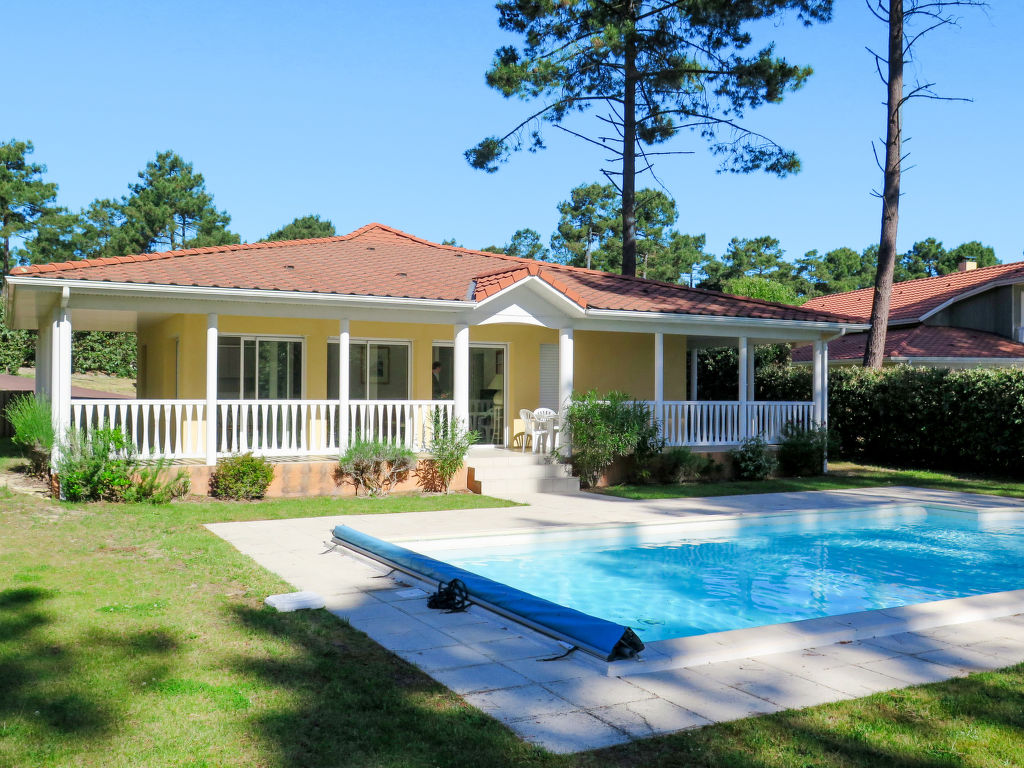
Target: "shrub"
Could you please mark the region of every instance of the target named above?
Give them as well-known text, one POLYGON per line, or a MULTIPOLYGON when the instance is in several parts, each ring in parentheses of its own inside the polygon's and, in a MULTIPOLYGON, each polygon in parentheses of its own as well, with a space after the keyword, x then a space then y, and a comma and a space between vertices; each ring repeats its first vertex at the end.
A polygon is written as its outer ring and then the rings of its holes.
MULTIPOLYGON (((857 462, 960 472, 975 472, 1017 477, 1024 476, 1024 368, 948 370, 897 365, 879 371, 853 366, 830 369, 829 410, 830 455, 857 462)), ((758 400, 809 400, 811 395, 811 372, 808 366, 773 366, 758 372, 758 400)))
POLYGON ((780 472, 788 476, 815 476, 823 473, 827 447, 829 438, 827 429, 820 427, 805 428, 793 422, 783 425, 778 452, 778 461, 780 472))
POLYGON ((564 429, 571 441, 573 466, 585 486, 592 487, 616 458, 630 455, 635 451, 640 440, 649 433, 651 414, 645 403, 631 401, 628 395, 620 392, 611 392, 601 398, 594 389, 582 395, 574 395, 566 410, 564 429))
POLYGON ((674 447, 660 454, 655 473, 655 480, 660 483, 667 484, 685 482, 694 482, 707 479, 717 474, 717 464, 712 458, 696 453, 686 447, 674 447))
POLYGON ((122 501, 133 483, 137 462, 134 446, 121 430, 110 428, 100 428, 85 433, 76 429, 70 430, 62 444, 56 468, 62 498, 71 501, 122 501))
POLYGON ((432 415, 432 439, 428 449, 432 456, 431 467, 440 487, 447 493, 452 479, 462 467, 469 449, 479 438, 478 432, 464 430, 461 424, 449 421, 440 409, 435 409, 432 415))
POLYGON ((239 500, 249 500, 263 498, 274 476, 274 467, 266 458, 254 456, 251 452, 241 455, 233 456, 220 459, 211 477, 210 484, 211 493, 216 497, 239 500))
POLYGON ((662 479, 666 472, 666 457, 663 452, 666 444, 658 424, 651 416, 648 406, 644 403, 633 402, 635 424, 630 428, 636 431, 637 441, 629 463, 628 481, 633 483, 670 482, 662 479))
POLYGON ((351 445, 339 461, 338 471, 341 476, 350 478, 358 494, 361 488, 372 497, 386 497, 398 482, 406 478, 411 471, 416 467, 417 461, 415 454, 409 449, 401 445, 379 441, 358 441, 351 445))
POLYGON ((19 368, 29 364, 34 358, 34 344, 35 334, 28 331, 11 329, 6 322, 4 301, 0 298, 0 373, 16 374, 19 368))
POLYGON ((179 469, 175 476, 163 481, 160 476, 170 467, 170 459, 159 459, 153 464, 141 467, 134 482, 127 490, 124 495, 124 500, 130 502, 147 502, 155 504, 166 504, 177 498, 187 495, 191 487, 191 482, 188 472, 183 469, 179 469))
POLYGON ((746 440, 738 447, 730 452, 733 461, 736 477, 742 480, 764 480, 773 472, 776 463, 774 458, 769 452, 765 441, 760 435, 746 440))
POLYGON ((44 476, 49 473, 51 452, 54 444, 54 432, 52 421, 51 406, 49 400, 31 395, 14 398, 7 406, 5 414, 13 429, 13 442, 22 448, 30 462, 30 473, 37 476, 44 476))

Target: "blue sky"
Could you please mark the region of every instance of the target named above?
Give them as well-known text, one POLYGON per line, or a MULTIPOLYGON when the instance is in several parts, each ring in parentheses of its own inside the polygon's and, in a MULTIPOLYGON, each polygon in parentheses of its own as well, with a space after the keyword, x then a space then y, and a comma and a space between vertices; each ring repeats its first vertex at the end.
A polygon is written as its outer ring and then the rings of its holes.
MULTIPOLYGON (((77 209, 97 197, 119 197, 158 150, 173 149, 195 165, 245 241, 258 239, 297 216, 317 212, 345 232, 375 220, 436 240, 452 237, 470 248, 505 243, 516 229, 531 226, 548 238, 558 219, 556 205, 578 184, 601 179, 602 152, 551 128, 545 152, 517 155, 495 175, 471 170, 461 153, 485 136, 505 132, 533 105, 505 100, 482 81, 495 48, 513 39, 498 29, 492 4, 485 2, 278 3, 130 2, 67 3, 38 0, 4 8, 6 61, 20 64, 17 90, 9 89, 0 137, 32 140, 65 205, 77 209)), ((698 153, 662 160, 656 170, 679 206, 681 231, 707 234, 709 250, 721 254, 732 236, 774 235, 792 259, 813 248, 864 247, 878 239, 880 204, 870 193, 882 183, 870 143, 884 132, 884 91, 865 46, 885 47, 885 29, 858 0, 838 0, 834 22, 807 30, 793 20, 760 30, 756 43, 774 39, 787 59, 815 67, 807 86, 781 104, 749 113, 750 124, 800 153, 804 172, 784 180, 762 175, 719 175, 699 138, 681 135, 672 146, 698 153)), ((1004 263, 1023 256, 1020 130, 1024 115, 1016 83, 1018 32, 1024 28, 1024 2, 993 0, 988 12, 966 12, 961 28, 940 31, 925 42, 907 76, 937 82, 940 94, 972 97, 973 103, 916 101, 907 108, 905 125, 912 168, 904 176, 899 247, 932 235, 949 247, 974 238, 994 247, 1004 263)), ((595 119, 583 115, 570 126, 591 129, 595 119)))

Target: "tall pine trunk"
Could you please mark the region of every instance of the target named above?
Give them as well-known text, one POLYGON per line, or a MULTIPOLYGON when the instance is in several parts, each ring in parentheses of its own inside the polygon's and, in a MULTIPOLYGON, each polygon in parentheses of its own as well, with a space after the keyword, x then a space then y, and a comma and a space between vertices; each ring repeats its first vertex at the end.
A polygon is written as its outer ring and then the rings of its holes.
POLYGON ((625 50, 625 72, 623 113, 622 208, 623 241, 622 246, 622 274, 632 276, 636 275, 636 225, 635 206, 636 118, 635 114, 636 78, 635 58, 636 54, 635 42, 631 39, 627 39, 625 50))
POLYGON ((895 265, 901 173, 902 113, 904 53, 903 23, 904 19, 903 0, 889 0, 889 21, 887 125, 881 232, 870 328, 863 363, 865 367, 882 368, 895 265))

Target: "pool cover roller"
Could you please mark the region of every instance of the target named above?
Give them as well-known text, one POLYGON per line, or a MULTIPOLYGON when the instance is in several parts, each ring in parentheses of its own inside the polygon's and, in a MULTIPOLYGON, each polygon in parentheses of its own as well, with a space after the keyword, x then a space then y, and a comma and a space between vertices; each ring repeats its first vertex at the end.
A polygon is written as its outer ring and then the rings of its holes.
POLYGON ((562 606, 506 585, 339 524, 333 531, 334 541, 410 574, 440 583, 458 579, 464 583, 473 601, 544 630, 608 661, 632 657, 644 648, 643 643, 630 628, 562 606))

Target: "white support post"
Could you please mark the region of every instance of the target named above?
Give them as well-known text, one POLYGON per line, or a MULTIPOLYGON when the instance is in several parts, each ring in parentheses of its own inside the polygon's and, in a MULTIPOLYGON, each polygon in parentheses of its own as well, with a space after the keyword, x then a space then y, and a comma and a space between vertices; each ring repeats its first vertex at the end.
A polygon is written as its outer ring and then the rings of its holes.
POLYGON ((207 316, 206 351, 206 464, 210 466, 216 465, 217 455, 218 420, 217 415, 218 343, 218 315, 210 312, 207 316))
MULTIPOLYGON (((828 422, 828 342, 822 342, 822 384, 821 419, 821 426, 827 429, 828 422)), ((824 473, 828 474, 828 450, 826 441, 824 449, 823 466, 824 473)))
POLYGON ((572 328, 562 328, 559 332, 559 387, 558 391, 559 403, 559 411, 563 410, 568 404, 572 396, 574 385, 574 337, 572 328))
POLYGON ((747 402, 749 398, 749 385, 748 381, 749 369, 748 363, 749 351, 748 337, 739 337, 738 342, 738 395, 739 405, 740 439, 746 439, 751 437, 750 423, 747 417, 747 402))
POLYGON ((54 464, 58 460, 61 444, 66 438, 70 424, 71 411, 72 333, 71 313, 68 307, 68 289, 65 287, 60 304, 54 311, 50 335, 50 388, 52 421, 54 426, 55 442, 52 457, 54 464))
POLYGON ((751 402, 756 400, 756 381, 755 377, 756 357, 754 345, 750 344, 748 338, 747 364, 747 395, 746 400, 751 402))
POLYGON ((53 322, 40 322, 36 340, 35 393, 37 398, 45 397, 51 399, 51 387, 52 323, 53 322))
POLYGON ((812 417, 815 424, 819 426, 822 422, 824 414, 823 403, 823 389, 822 384, 824 380, 823 366, 824 360, 824 352, 823 354, 824 343, 820 340, 813 341, 813 371, 812 375, 813 385, 813 402, 812 417))
POLYGON ((654 390, 655 414, 660 416, 661 406, 664 399, 664 334, 657 331, 654 335, 654 390))
POLYGON ((460 425, 461 430, 469 428, 469 326, 464 324, 455 324, 453 372, 454 417, 455 423, 460 425))
POLYGON ((338 413, 339 451, 344 452, 348 447, 349 436, 350 392, 350 322, 348 318, 341 318, 339 322, 339 354, 338 389, 339 409, 338 413))
POLYGON ((699 363, 698 354, 698 350, 690 350, 690 370, 689 393, 689 399, 695 402, 698 398, 698 369, 699 363))

